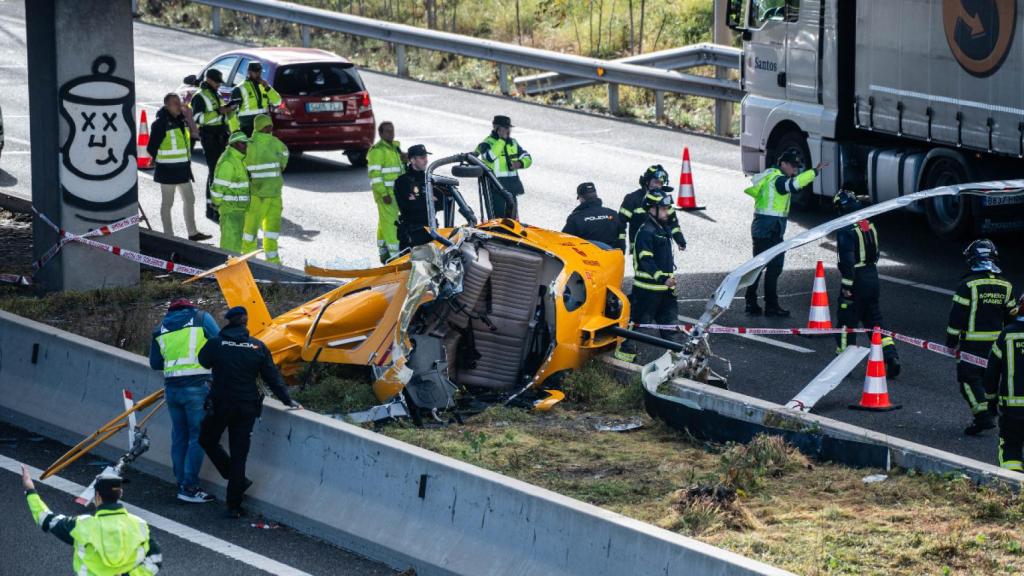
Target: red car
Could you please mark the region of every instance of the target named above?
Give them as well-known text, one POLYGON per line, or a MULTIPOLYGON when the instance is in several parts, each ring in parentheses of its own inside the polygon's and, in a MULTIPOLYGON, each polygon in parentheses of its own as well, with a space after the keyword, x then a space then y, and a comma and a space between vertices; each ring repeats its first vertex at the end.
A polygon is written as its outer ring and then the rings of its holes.
MULTIPOLYGON (((263 63, 263 76, 282 96, 282 105, 271 110, 275 134, 295 153, 311 150, 343 150, 353 166, 365 166, 367 153, 375 139, 375 124, 370 97, 354 64, 335 54, 324 50, 300 48, 251 48, 232 51, 217 56, 196 75, 187 76, 177 91, 185 103, 189 103, 206 71, 215 67, 222 72, 225 82, 220 88, 220 96, 227 101, 234 86, 244 81, 248 64, 255 60, 263 63)), ((191 123, 190 108, 186 108, 191 123)))

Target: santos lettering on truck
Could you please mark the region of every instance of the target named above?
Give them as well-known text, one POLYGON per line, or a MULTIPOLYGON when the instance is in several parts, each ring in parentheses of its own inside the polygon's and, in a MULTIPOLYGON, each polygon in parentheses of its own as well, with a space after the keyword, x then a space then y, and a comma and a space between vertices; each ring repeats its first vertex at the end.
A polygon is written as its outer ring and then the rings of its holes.
MULTIPOLYGON (((831 163, 812 187, 792 199, 797 207, 809 204, 818 195, 832 196, 840 187, 848 187, 882 201, 941 185, 1022 177, 1024 170, 1024 101, 1019 90, 1024 78, 1024 37, 1018 0, 967 2, 959 0, 730 0, 726 16, 729 27, 742 32, 744 52, 741 150, 743 169, 750 174, 762 171, 786 150, 796 152, 808 167, 824 160, 831 163)), ((1024 229, 1024 199, 963 199, 944 197, 922 206, 933 231, 948 236, 1024 229)))

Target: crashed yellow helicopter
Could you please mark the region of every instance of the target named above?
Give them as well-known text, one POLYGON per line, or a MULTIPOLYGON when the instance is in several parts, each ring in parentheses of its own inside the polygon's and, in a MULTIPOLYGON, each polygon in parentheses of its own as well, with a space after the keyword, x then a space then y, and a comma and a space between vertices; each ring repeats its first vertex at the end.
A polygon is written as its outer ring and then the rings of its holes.
POLYGON ((516 399, 543 411, 564 397, 553 389, 562 376, 584 364, 595 352, 610 349, 618 337, 608 329, 625 327, 628 319, 628 302, 621 289, 624 270, 623 252, 558 232, 531 227, 511 218, 493 219, 480 224, 459 190, 459 177, 476 179, 483 215, 491 214, 486 187, 503 194, 512 207, 516 199, 473 154, 458 154, 436 160, 427 167, 425 194, 431 215, 441 212, 445 221, 438 227, 434 216, 429 231, 435 241, 425 259, 403 255, 380 268, 343 271, 307 266, 307 274, 352 279, 348 283, 272 319, 243 256, 192 279, 214 275, 229 306, 242 305, 248 309, 250 332, 267 344, 284 375, 296 379, 304 363, 331 363, 372 366, 375 379, 373 390, 382 405, 364 413, 351 415, 356 422, 408 415, 418 424, 422 417, 457 408, 459 398, 506 402, 516 399), (455 226, 455 209, 467 220, 465 225, 455 226), (451 166, 452 177, 434 173, 443 166, 451 166), (434 190, 442 202, 434 206, 434 190))

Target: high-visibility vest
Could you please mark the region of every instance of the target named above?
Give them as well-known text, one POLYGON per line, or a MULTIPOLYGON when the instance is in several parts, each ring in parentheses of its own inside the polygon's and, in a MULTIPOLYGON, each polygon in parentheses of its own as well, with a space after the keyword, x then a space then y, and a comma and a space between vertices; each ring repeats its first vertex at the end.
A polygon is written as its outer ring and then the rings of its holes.
POLYGON ((990 351, 989 362, 996 362, 1001 372, 997 394, 993 396, 987 389, 986 396, 990 400, 997 396, 999 405, 1011 409, 1015 416, 1024 410, 1024 370, 1024 338, 1024 316, 1020 316, 1014 322, 1008 325, 997 337, 990 351))
POLYGON ((205 368, 199 363, 198 356, 199 352, 207 342, 202 323, 196 313, 188 323, 178 330, 170 331, 161 325, 160 334, 156 338, 162 356, 164 360, 164 378, 187 376, 212 373, 209 369, 205 368))
POLYGON ((518 177, 518 171, 509 167, 512 161, 519 160, 523 165, 523 169, 529 168, 532 163, 532 158, 529 153, 522 149, 513 137, 506 140, 496 137, 493 133, 483 141, 489 146, 488 150, 481 150, 482 146, 477 149, 480 154, 480 158, 497 178, 518 177))
MULTIPOLYGON (((73 558, 73 567, 75 576, 115 576, 125 574, 132 576, 151 576, 158 567, 148 558, 150 537, 148 524, 140 518, 131 514, 123 507, 114 509, 99 509, 92 515, 81 515, 76 517, 74 527, 70 533, 75 551, 73 558)), ((29 508, 36 522, 40 526, 51 513, 38 494, 32 493, 27 496, 29 508)))
POLYGON ((231 123, 218 109, 225 104, 217 93, 205 85, 193 96, 193 111, 195 101, 202 101, 204 105, 204 112, 194 115, 194 120, 199 127, 207 127, 220 126, 231 123))
POLYGON ((221 210, 234 211, 247 209, 250 202, 250 183, 244 155, 236 149, 229 146, 218 160, 215 170, 210 192, 214 204, 221 210))
POLYGON ((401 158, 399 141, 388 142, 380 140, 371 147, 367 155, 368 173, 374 198, 379 204, 385 196, 390 195, 393 189, 395 180, 404 172, 404 164, 401 158))
POLYGON ((170 129, 166 132, 158 150, 155 160, 159 164, 164 164, 185 163, 189 161, 191 148, 189 131, 184 124, 178 128, 170 129))
POLYGON ((1013 288, 1010 282, 989 272, 985 276, 969 280, 960 286, 953 297, 953 306, 964 306, 967 310, 967 325, 955 326, 951 325, 947 327, 947 334, 959 337, 962 342, 994 342, 1000 334, 1004 318, 1014 306, 1013 288))
POLYGON ((283 185, 282 173, 287 164, 289 153, 286 145, 271 134, 260 132, 254 132, 248 143, 245 161, 250 180, 250 191, 253 196, 264 197, 280 197, 283 185))
MULTIPOLYGON (((755 214, 780 217, 786 218, 789 214, 792 194, 779 194, 776 187, 776 180, 781 177, 786 178, 779 168, 771 168, 753 177, 752 185, 744 190, 745 193, 755 198, 755 214)), ((798 190, 812 183, 817 173, 812 170, 807 170, 795 176, 795 183, 798 190)))
POLYGON ((247 79, 237 88, 240 92, 242 101, 237 114, 240 119, 251 119, 255 116, 262 113, 269 113, 271 106, 278 106, 281 102, 281 98, 279 94, 273 87, 265 88, 261 85, 247 79))

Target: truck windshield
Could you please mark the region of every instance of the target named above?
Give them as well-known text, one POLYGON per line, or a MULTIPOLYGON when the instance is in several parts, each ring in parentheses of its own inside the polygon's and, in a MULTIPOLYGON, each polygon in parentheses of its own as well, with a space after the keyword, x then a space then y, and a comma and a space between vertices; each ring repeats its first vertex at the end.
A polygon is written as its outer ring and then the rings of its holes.
POLYGON ((798 20, 799 8, 799 0, 752 0, 751 12, 752 27, 757 28, 761 28, 764 24, 770 20, 787 21, 793 22, 798 20))
POLYGON ((342 63, 312 63, 284 66, 278 69, 276 80, 274 84, 277 91, 284 95, 299 96, 343 95, 364 91, 364 86, 353 64, 342 63))

